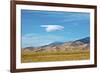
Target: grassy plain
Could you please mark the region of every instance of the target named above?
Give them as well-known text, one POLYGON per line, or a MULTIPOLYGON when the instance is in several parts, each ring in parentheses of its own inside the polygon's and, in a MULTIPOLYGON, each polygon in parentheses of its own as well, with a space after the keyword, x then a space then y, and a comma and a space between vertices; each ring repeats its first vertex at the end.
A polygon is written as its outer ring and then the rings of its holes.
POLYGON ((56 61, 68 61, 72 60, 70 61, 75 60, 83 60, 90 59, 90 54, 89 50, 84 50, 86 51, 80 51, 68 52, 64 51, 58 52, 22 52, 21 58, 21 62, 23 63, 36 62, 43 62, 56 61))

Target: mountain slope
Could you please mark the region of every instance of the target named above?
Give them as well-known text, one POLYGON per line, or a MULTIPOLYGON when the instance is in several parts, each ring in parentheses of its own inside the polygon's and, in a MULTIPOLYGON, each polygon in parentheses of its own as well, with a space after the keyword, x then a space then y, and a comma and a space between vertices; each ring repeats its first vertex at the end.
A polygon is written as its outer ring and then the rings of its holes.
POLYGON ((85 43, 90 43, 90 37, 85 37, 87 38, 83 38, 75 41, 75 42, 79 41, 85 43))
POLYGON ((90 37, 85 37, 87 38, 83 38, 78 40, 67 42, 54 42, 47 45, 46 45, 39 47, 36 48, 32 47, 34 48, 31 47, 27 48, 29 47, 25 48, 24 47, 24 52, 26 48, 27 49, 29 50, 27 51, 31 50, 29 51, 38 52, 49 52, 53 51, 51 52, 60 51, 70 51, 83 50, 88 50, 90 47, 90 37))

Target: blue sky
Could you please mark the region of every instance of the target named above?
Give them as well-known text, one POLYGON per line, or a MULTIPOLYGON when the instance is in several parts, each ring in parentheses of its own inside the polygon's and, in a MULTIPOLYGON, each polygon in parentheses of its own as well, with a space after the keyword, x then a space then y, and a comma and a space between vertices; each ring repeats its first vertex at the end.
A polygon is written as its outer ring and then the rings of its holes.
POLYGON ((58 12, 54 11, 47 11, 31 10, 21 10, 21 22, 22 28, 21 26, 22 30, 21 32, 22 36, 22 47, 36 47, 46 45, 50 43, 59 41, 60 42, 71 41, 79 39, 86 37, 90 35, 90 15, 89 13, 75 12, 68 12, 56 11, 58 12))

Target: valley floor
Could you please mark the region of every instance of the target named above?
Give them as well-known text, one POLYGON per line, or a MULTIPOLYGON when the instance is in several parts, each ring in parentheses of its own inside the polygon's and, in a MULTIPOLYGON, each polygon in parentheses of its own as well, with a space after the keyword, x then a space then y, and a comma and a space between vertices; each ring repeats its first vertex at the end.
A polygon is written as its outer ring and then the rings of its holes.
POLYGON ((84 50, 86 51, 80 51, 68 52, 64 51, 60 52, 22 52, 21 58, 21 62, 23 63, 36 62, 44 62, 57 61, 66 61, 79 60, 85 60, 90 59, 90 51, 88 50, 84 50))

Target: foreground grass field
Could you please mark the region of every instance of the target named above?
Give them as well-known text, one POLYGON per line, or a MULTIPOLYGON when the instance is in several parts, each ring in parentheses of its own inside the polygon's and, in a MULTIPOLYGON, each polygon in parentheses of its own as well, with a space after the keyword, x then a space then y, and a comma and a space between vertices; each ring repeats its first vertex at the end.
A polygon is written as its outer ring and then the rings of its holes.
POLYGON ((90 59, 90 54, 89 50, 87 51, 78 51, 74 52, 76 51, 72 52, 26 52, 22 53, 21 57, 21 61, 22 63, 35 62, 43 62, 56 61, 63 61, 76 60, 83 60, 90 59))

